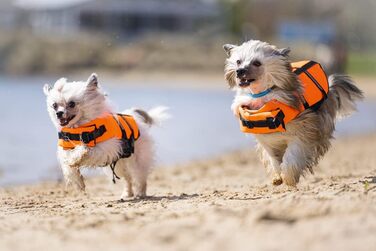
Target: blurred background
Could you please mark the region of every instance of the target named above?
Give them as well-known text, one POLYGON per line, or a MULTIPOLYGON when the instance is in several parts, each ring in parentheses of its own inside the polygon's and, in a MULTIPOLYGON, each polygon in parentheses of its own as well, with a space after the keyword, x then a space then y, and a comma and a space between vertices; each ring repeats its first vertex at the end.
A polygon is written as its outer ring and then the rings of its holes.
MULTIPOLYGON (((162 128, 155 130, 159 165, 170 165, 220 154, 251 145, 252 137, 246 137, 240 133, 237 122, 232 116, 229 108, 233 95, 227 88, 223 78, 223 68, 225 56, 221 48, 224 43, 239 44, 249 39, 258 39, 268 41, 279 46, 292 48, 291 56, 293 60, 311 59, 319 61, 328 72, 347 72, 368 89, 375 90, 376 60, 376 1, 372 0, 284 0, 120 0, 0 0, 0 132, 0 185, 5 185, 61 178, 56 159, 56 132, 48 118, 42 87, 44 83, 53 84, 59 77, 67 77, 71 80, 86 80, 91 72, 97 72, 104 89, 110 94, 110 98, 119 110, 134 106, 147 109, 160 104, 170 106, 173 119, 162 128)), ((360 113, 338 125, 339 135, 376 131, 376 117, 368 115, 376 113, 376 105, 372 98, 360 105, 360 113)))
POLYGON ((145 0, 64 0, 59 1, 45 0, 0 0, 0 7, 0 71, 7 74, 40 74, 65 73, 69 71, 93 70, 95 68, 122 73, 134 70, 144 71, 145 68, 152 71, 222 71, 223 57, 219 52, 220 46, 225 42, 240 43, 251 38, 266 40, 284 46, 292 46, 296 58, 306 57, 319 59, 327 67, 337 71, 347 70, 351 73, 371 73, 375 71, 376 53, 376 18, 374 14, 376 7, 375 1, 369 0, 352 1, 348 0, 312 0, 308 1, 290 0, 283 1, 273 0, 145 0))

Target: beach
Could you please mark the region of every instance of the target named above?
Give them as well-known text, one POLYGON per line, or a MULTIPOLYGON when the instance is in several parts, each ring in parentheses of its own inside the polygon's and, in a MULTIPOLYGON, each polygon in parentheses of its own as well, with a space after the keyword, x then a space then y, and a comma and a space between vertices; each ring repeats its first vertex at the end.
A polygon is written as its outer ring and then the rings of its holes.
MULTIPOLYGON (((116 0, 104 1, 82 0, 0 0, 0 121, 0 224, 0 251, 274 251, 376 251, 376 14, 376 1, 281 1, 200 0, 190 1, 142 0, 116 0), (290 130, 292 137, 319 139, 309 127, 316 126, 324 131, 333 129, 331 123, 324 123, 340 108, 345 114, 355 107, 355 112, 347 118, 337 118, 330 149, 314 168, 304 173, 296 187, 284 185, 274 186, 256 150, 257 144, 254 135, 242 133, 241 122, 231 108, 239 101, 253 109, 261 109, 260 117, 270 118, 261 105, 268 101, 281 101, 277 116, 283 127, 296 115, 296 107, 318 109, 317 98, 324 96, 330 101, 319 120, 309 114, 299 130, 290 130), (135 161, 129 160, 146 171, 150 159, 154 160, 147 182, 147 197, 120 199, 127 184, 118 175, 131 180, 135 186, 144 188, 142 170, 121 173, 119 169, 82 167, 81 172, 85 180, 85 192, 66 185, 60 164, 72 166, 114 164, 129 151, 138 155, 135 161), (136 120, 140 138, 133 142, 138 130, 119 127, 107 115, 128 114, 131 110, 140 115, 136 120), (60 151, 61 138, 97 148, 82 155, 60 151), (325 79, 337 86, 328 92, 325 79), (361 94, 352 82, 364 93, 364 100, 354 103, 361 94), (291 62, 308 63, 293 70, 291 62), (166 107, 166 116, 154 109, 159 107, 166 107), (115 142, 121 136, 121 150, 115 142), (108 156, 96 156, 105 150, 108 156), (253 100, 245 104, 247 95, 253 100), (329 77, 336 72, 340 77, 329 77)), ((274 149, 279 143, 265 136, 266 149, 280 159, 283 153, 274 149)), ((300 153, 282 156, 285 161, 304 163, 300 153)), ((309 153, 295 145, 293 151, 309 153)), ((262 126, 263 122, 255 118, 255 126, 262 126)))
POLYGON ((0 212, 0 250, 7 250, 160 250, 360 250, 375 250, 376 242, 376 137, 375 132, 333 140, 333 147, 315 169, 315 175, 308 175, 302 179, 296 190, 285 186, 273 187, 253 148, 226 154, 207 160, 193 162, 179 166, 156 167, 148 180, 148 198, 140 200, 119 201, 123 184, 112 184, 110 177, 97 177, 87 179, 87 189, 85 193, 72 190, 65 190, 63 182, 53 182, 4 188, 0 192, 1 203, 0 212))

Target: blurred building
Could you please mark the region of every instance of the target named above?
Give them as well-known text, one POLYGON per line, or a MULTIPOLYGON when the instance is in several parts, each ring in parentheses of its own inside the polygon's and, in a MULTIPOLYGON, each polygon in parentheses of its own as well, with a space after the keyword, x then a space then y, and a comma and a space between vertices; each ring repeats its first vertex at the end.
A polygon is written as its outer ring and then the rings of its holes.
POLYGON ((21 9, 27 12, 28 21, 26 25, 30 27, 33 32, 40 33, 48 32, 71 33, 82 31, 98 31, 115 33, 120 35, 135 35, 147 32, 159 32, 170 31, 189 32, 194 31, 197 27, 211 22, 219 15, 220 9, 214 1, 194 0, 189 1, 181 0, 169 1, 171 0, 84 0, 54 1, 47 1, 37 4, 34 2, 19 0, 16 5, 21 9))
POLYGON ((18 26, 22 25, 23 22, 22 17, 22 10, 21 10, 15 6, 14 7, 13 1, 9 0, 0 0, 0 28, 5 29, 13 29, 18 27, 18 26))

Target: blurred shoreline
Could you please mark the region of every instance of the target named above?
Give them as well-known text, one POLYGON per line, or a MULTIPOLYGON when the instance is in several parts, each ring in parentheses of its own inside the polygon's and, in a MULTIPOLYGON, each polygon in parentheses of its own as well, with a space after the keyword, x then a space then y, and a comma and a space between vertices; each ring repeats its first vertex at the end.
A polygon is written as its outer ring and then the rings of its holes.
MULTIPOLYGON (((136 70, 117 72, 95 68, 95 69, 70 72, 66 74, 56 74, 28 75, 15 76, 13 75, 0 75, 0 79, 19 79, 27 83, 27 78, 38 79, 47 79, 52 82, 48 84, 52 84, 59 78, 64 77, 71 81, 85 81, 91 73, 95 72, 98 74, 100 82, 105 86, 116 86, 139 87, 143 88, 148 87, 156 88, 158 87, 178 89, 192 89, 215 90, 227 90, 231 92, 223 76, 223 71, 165 71, 150 71, 146 73, 142 71, 136 70)), ((372 100, 376 99, 376 76, 362 75, 348 75, 354 79, 358 87, 363 90, 366 98, 372 100)), ((45 84, 41 82, 40 85, 45 84)))

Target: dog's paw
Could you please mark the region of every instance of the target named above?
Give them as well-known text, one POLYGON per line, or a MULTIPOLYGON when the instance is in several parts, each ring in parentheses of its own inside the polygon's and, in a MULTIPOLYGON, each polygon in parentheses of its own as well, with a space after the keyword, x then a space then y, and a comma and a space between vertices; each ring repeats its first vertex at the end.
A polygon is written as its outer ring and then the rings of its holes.
POLYGON ((128 191, 130 190, 126 190, 125 192, 124 190, 121 196, 122 201, 123 200, 126 200, 134 197, 134 194, 132 190, 128 191))
POLYGON ((147 197, 146 195, 146 191, 139 191, 135 192, 135 193, 133 197, 135 199, 143 199, 147 197))
POLYGON ((282 184, 283 182, 283 180, 280 175, 276 174, 275 174, 272 179, 272 183, 274 186, 278 186, 282 184))
POLYGON ((298 181, 295 178, 295 177, 282 173, 281 175, 283 183, 284 183, 289 186, 294 187, 296 187, 298 181))
POLYGON ((79 146, 74 149, 70 157, 65 159, 65 164, 72 168, 77 168, 83 165, 82 164, 82 163, 88 155, 89 154, 89 150, 87 147, 83 146, 79 146))
POLYGON ((84 192, 86 187, 85 186, 84 180, 82 175, 77 176, 79 177, 70 178, 66 180, 66 190, 68 190, 73 187, 80 191, 84 192))
POLYGON ((134 196, 135 198, 142 199, 147 197, 146 193, 140 193, 142 194, 138 194, 134 196))
POLYGON ((237 96, 233 101, 232 106, 231 104, 231 109, 234 115, 234 116, 239 117, 239 108, 242 106, 248 106, 252 100, 249 97, 245 96, 237 96))

